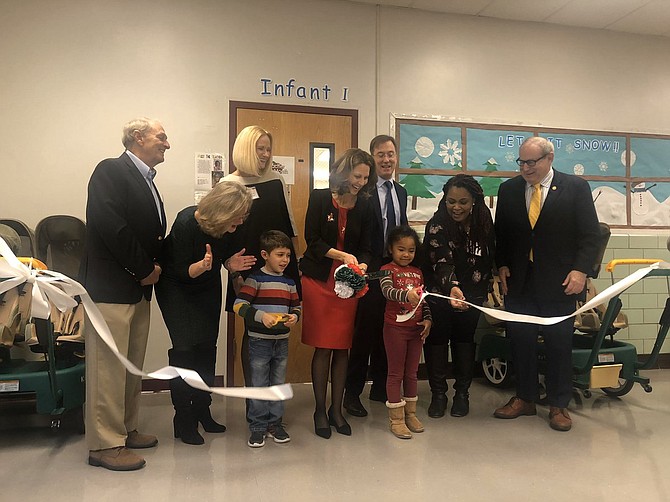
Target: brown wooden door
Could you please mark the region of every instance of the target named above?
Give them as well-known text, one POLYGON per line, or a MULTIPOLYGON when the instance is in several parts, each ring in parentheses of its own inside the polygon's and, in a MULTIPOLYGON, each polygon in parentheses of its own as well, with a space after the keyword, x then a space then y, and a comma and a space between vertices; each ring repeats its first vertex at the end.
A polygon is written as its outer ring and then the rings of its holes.
MULTIPOLYGON (((249 125, 258 125, 273 135, 273 155, 295 157, 295 184, 288 186, 292 210, 298 231, 298 257, 304 253, 306 246, 304 238, 304 222, 311 186, 310 143, 333 144, 335 148, 335 157, 339 156, 347 149, 357 145, 357 126, 358 114, 356 110, 349 110, 252 103, 231 102, 230 117, 230 153, 237 133, 249 125)), ((301 343, 301 322, 290 331, 289 354, 286 382, 311 382, 310 368, 313 349, 301 343)), ((229 314, 228 331, 228 359, 227 378, 228 384, 243 385, 243 380, 240 356, 244 325, 239 317, 229 314)))

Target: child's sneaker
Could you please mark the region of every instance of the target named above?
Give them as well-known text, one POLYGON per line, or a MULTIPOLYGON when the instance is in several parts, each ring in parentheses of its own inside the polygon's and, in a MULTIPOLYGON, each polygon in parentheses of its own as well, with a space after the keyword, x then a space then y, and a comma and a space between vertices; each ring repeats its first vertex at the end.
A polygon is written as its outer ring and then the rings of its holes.
POLYGON ((262 432, 252 432, 248 441, 248 446, 252 448, 259 448, 265 446, 265 434, 262 432))
POLYGON ((275 443, 285 443, 290 441, 290 436, 283 427, 282 424, 275 424, 269 426, 267 432, 270 437, 273 437, 275 443))

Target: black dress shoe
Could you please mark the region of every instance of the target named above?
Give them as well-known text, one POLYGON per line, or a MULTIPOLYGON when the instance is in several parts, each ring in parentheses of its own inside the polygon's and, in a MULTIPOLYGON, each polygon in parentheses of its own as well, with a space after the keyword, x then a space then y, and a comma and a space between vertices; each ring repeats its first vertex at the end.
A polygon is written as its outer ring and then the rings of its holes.
POLYGON ((356 417, 364 417, 368 415, 367 411, 362 404, 358 396, 353 396, 345 394, 343 406, 347 412, 349 414, 356 417))
POLYGON ((326 416, 326 423, 329 424, 325 427, 319 427, 317 424, 317 417, 318 413, 316 411, 313 416, 314 424, 314 430, 316 435, 325 439, 329 439, 331 436, 331 430, 328 418, 326 416))
POLYGON ((329 424, 335 427, 338 433, 344 435, 351 436, 352 432, 350 425, 343 419, 345 423, 338 425, 332 413, 332 407, 328 412, 328 416, 329 424))

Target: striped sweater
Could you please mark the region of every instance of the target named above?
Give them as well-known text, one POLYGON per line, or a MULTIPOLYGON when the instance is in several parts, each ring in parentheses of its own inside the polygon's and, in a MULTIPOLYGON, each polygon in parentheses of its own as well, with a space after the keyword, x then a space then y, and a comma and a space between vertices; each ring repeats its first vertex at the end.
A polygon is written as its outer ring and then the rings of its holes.
POLYGON ((277 275, 269 272, 264 267, 251 273, 245 281, 233 305, 233 311, 245 319, 245 326, 249 336, 268 339, 288 338, 290 329, 281 322, 270 328, 265 327, 261 320, 264 313, 271 313, 294 314, 299 317, 301 313, 301 306, 295 283, 292 279, 284 275, 277 275))

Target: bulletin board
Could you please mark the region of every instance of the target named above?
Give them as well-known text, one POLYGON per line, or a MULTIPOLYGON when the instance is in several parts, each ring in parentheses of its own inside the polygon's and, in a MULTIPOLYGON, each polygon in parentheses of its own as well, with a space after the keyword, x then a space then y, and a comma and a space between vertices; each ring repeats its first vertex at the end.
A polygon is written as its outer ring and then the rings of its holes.
POLYGON ((614 228, 670 228, 670 136, 604 131, 593 131, 479 123, 395 118, 395 137, 399 148, 398 180, 407 190, 409 195, 408 218, 413 223, 425 222, 432 216, 442 195, 442 187, 450 177, 460 172, 465 172, 475 177, 482 186, 488 204, 494 214, 499 184, 520 173, 516 161, 520 144, 529 136, 542 136, 550 140, 555 148, 554 168, 559 171, 580 176, 589 182, 599 219, 614 228))

